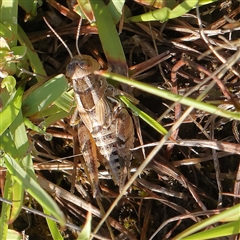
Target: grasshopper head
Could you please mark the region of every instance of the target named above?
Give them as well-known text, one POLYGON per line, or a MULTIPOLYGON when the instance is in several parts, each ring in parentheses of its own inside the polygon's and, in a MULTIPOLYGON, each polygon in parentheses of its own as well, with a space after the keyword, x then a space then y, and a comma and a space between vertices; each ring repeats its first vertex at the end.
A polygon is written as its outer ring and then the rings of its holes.
POLYGON ((66 71, 66 76, 72 79, 75 79, 82 78, 92 73, 96 70, 99 70, 100 66, 98 62, 90 56, 88 55, 78 55, 74 57, 73 57, 68 65, 67 64, 66 71))

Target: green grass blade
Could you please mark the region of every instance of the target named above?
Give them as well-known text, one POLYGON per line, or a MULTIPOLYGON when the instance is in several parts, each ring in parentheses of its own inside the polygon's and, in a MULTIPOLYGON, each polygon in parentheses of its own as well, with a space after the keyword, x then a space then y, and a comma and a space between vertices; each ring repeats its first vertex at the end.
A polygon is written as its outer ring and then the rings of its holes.
POLYGON ((157 21, 161 21, 163 22, 168 20, 171 9, 167 8, 169 7, 166 7, 152 11, 150 11, 146 13, 128 18, 129 21, 136 22, 140 22, 157 21))
MULTIPOLYGON (((32 160, 30 154, 26 154, 26 153, 29 148, 29 144, 27 136, 23 117, 21 111, 9 128, 12 137, 18 154, 16 159, 19 163, 21 166, 25 166, 27 170, 26 169, 26 174, 27 174, 36 180, 35 174, 34 172, 32 160)), ((23 184, 12 179, 13 180, 12 195, 12 208, 11 215, 9 219, 9 223, 12 223, 18 216, 22 208, 24 196, 24 190, 23 184)), ((8 152, 11 153, 13 152, 8 152)))
POLYGON ((185 238, 182 238, 182 240, 186 240, 205 239, 216 239, 220 237, 228 236, 228 237, 232 235, 239 234, 240 232, 240 220, 236 221, 224 224, 220 226, 214 227, 216 228, 211 229, 195 234, 192 235, 185 238))
POLYGON ((36 199, 40 205, 48 211, 57 219, 62 226, 64 225, 65 221, 64 215, 58 206, 53 200, 40 186, 32 177, 25 172, 15 160, 10 155, 6 154, 4 156, 5 163, 8 170, 14 179, 25 188, 26 192, 27 190, 31 196, 36 199))
POLYGON ((20 5, 23 10, 24 8, 24 10, 27 14, 32 16, 36 16, 37 12, 37 7, 39 7, 41 1, 37 0, 33 1, 19 0, 18 1, 19 7, 20 5))
POLYGON ((62 74, 60 74, 46 82, 42 85, 35 89, 30 95, 25 98, 23 102, 23 106, 24 116, 26 117, 34 114, 41 111, 42 110, 47 107, 59 98, 67 89, 68 85, 66 77, 62 74))
POLYGON ((148 84, 137 81, 114 73, 105 71, 96 71, 96 74, 99 74, 107 78, 109 78, 116 81, 133 86, 141 90, 152 94, 172 101, 175 102, 180 102, 180 103, 188 106, 192 106, 197 109, 205 111, 209 113, 228 118, 231 118, 236 120, 240 120, 240 112, 233 112, 225 110, 222 109, 210 104, 199 101, 196 100, 188 97, 184 97, 179 95, 174 94, 166 90, 159 89, 155 87, 148 84))
POLYGON ((125 0, 117 0, 119 1, 110 0, 107 6, 114 22, 116 24, 118 23, 121 18, 122 14, 122 10, 124 6, 125 0))
POLYGON ((54 100, 54 104, 66 112, 70 112, 70 111, 75 105, 75 100, 73 96, 68 92, 64 92, 55 102, 54 100))
MULTIPOLYGON (((63 238, 60 232, 58 227, 57 226, 56 222, 55 222, 52 220, 48 218, 46 218, 46 219, 49 229, 51 233, 52 238, 55 240, 63 240, 63 238)), ((51 215, 51 212, 50 212, 44 208, 44 210, 43 208, 45 214, 50 215, 51 215)))
POLYGON ((200 7, 205 5, 213 3, 219 1, 217 0, 199 0, 198 2, 198 6, 200 6, 200 7))
POLYGON ((22 240, 23 239, 23 235, 19 233, 18 232, 11 229, 8 229, 7 235, 7 239, 12 240, 22 240))
POLYGON ((189 11, 194 8, 197 4, 199 0, 186 0, 176 6, 173 10, 169 12, 169 19, 177 18, 177 17, 181 16, 189 11))
POLYGON ((9 127, 19 113, 19 112, 21 108, 22 101, 23 89, 19 87, 15 94, 11 96, 10 101, 5 105, 3 109, 0 113, 0 135, 2 135, 5 130, 9 127))
MULTIPOLYGON (((27 173, 36 180, 35 173, 33 168, 33 164, 31 156, 27 152, 29 148, 29 143, 25 126, 25 120, 22 115, 22 112, 19 112, 18 116, 16 118, 9 128, 10 132, 9 134, 11 137, 14 143, 17 153, 17 157, 15 157, 16 161, 18 161, 21 166, 27 167, 27 173)), ((12 152, 6 152, 11 155, 12 152)), ((6 145, 6 141, 2 143, 6 145)))
POLYGON ((168 3, 166 7, 145 13, 140 15, 134 16, 129 18, 130 21, 135 22, 139 22, 144 21, 142 22, 157 21, 161 21, 163 22, 168 20, 171 19, 179 17, 185 14, 196 7, 196 6, 199 2, 199 6, 201 6, 218 1, 216 0, 185 0, 179 4, 174 8, 175 1, 167 1, 168 3), (172 2, 174 4, 168 5, 168 4, 172 2))
POLYGON ((22 185, 15 181, 14 182, 12 188, 12 206, 11 215, 9 219, 8 223, 13 223, 14 221, 18 216, 22 209, 24 194, 24 190, 22 186, 22 185))
POLYGON ((44 119, 43 126, 47 128, 48 127, 53 123, 68 116, 73 114, 74 112, 74 107, 69 113, 64 111, 56 112, 58 113, 53 114, 50 116, 44 119))
MULTIPOLYGON (((25 155, 29 147, 29 144, 23 119, 22 113, 21 110, 9 128, 16 150, 18 154, 16 159, 19 161, 21 159, 20 165, 21 164, 26 164, 24 155, 25 155)), ((24 190, 23 186, 19 183, 13 180, 12 193, 12 203, 13 201, 11 215, 9 221, 11 223, 17 218, 22 208, 24 195, 24 190)))
POLYGON ((82 16, 83 19, 87 19, 90 23, 91 22, 95 21, 95 19, 94 15, 92 11, 91 5, 89 1, 90 0, 77 0, 78 5, 75 5, 74 9, 76 13, 77 12, 80 16, 82 16))
POLYGON ((15 90, 16 84, 16 80, 12 75, 11 77, 10 75, 6 77, 2 80, 1 84, 1 88, 7 87, 6 88, 7 92, 9 92, 9 94, 13 94, 15 90))
MULTIPOLYGON (((18 115, 12 123, 9 128, 16 148, 18 152, 18 159, 21 159, 26 153, 29 147, 29 144, 27 135, 24 123, 24 120, 21 112, 20 111, 18 115)), ((24 162, 22 161, 21 161, 22 163, 24 162)))
MULTIPOLYGON (((11 39, 15 38, 14 37, 14 34, 6 27, 8 26, 3 25, 5 24, 0 23, 0 36, 5 38, 6 40, 11 39)), ((6 50, 6 47, 5 49, 2 45, 1 48, 6 50)))
MULTIPOLYGON (((26 156, 24 157, 29 147, 29 144, 23 119, 22 113, 21 110, 9 128, 11 137, 14 143, 14 147, 17 149, 13 152, 17 151, 17 156, 16 160, 19 161, 21 158, 20 164, 27 166, 30 164, 33 166, 32 162, 26 162, 25 160, 26 156)), ((24 195, 24 189, 22 185, 12 179, 13 184, 12 187, 12 208, 11 215, 9 221, 11 223, 17 218, 22 208, 24 195)), ((29 167, 28 171, 31 171, 29 167)), ((33 168, 32 171, 33 173, 33 168)))
MULTIPOLYGON (((0 219, 0 235, 2 240, 3 240, 7 239, 8 225, 8 220, 10 216, 11 207, 12 206, 4 202, 2 204, 0 219)), ((3 197, 6 199, 12 199, 12 194, 11 181, 11 177, 9 173, 7 171, 6 175, 4 189, 4 193, 3 197)))
POLYGON ((28 129, 32 129, 34 131, 40 134, 44 134, 42 135, 46 134, 46 131, 45 131, 39 127, 33 124, 28 118, 24 118, 24 123, 28 129))
POLYGON ((125 56, 118 33, 111 14, 108 7, 106 6, 102 0, 97 1, 93 0, 90 0, 90 1, 94 15, 96 19, 96 23, 98 30, 103 49, 109 64, 113 71, 123 75, 127 75, 127 68, 125 56))
POLYGON ((65 92, 55 101, 53 102, 55 103, 42 111, 38 113, 36 113, 35 117, 38 118, 44 118, 44 122, 49 116, 52 119, 50 123, 50 124, 62 118, 64 118, 72 114, 76 106, 74 98, 70 93, 71 92, 65 92))
MULTIPOLYGON (((18 152, 16 148, 15 144, 12 138, 11 133, 8 128, 1 136, 0 134, 0 148, 2 152, 7 153, 11 153, 11 156, 15 158, 19 157, 18 156, 18 152)), ((4 163, 2 163, 1 167, 5 167, 4 163)))
POLYGON ((88 212, 85 224, 82 230, 78 236, 77 240, 86 240, 90 239, 91 233, 92 220, 92 216, 91 212, 88 212))
MULTIPOLYGON (((235 216, 237 217, 237 221, 235 222, 239 222, 240 218, 239 214, 240 204, 238 204, 226 210, 219 214, 206 219, 200 222, 195 224, 181 233, 172 239, 183 239, 183 238, 188 236, 191 234, 201 230, 202 229, 212 224, 214 224, 218 222, 220 222, 230 217, 235 216)), ((238 229, 239 231, 239 226, 238 229)))
POLYGON ((143 120, 149 125, 152 127, 161 134, 164 135, 166 135, 168 132, 164 127, 148 115, 144 112, 138 108, 128 100, 125 96, 121 95, 119 96, 118 96, 121 100, 122 101, 123 101, 126 106, 132 110, 134 114, 138 116, 143 120))
POLYGON ((39 82, 44 80, 44 78, 38 75, 48 76, 47 75, 41 61, 38 55, 34 49, 31 42, 26 34, 20 26, 18 26, 18 32, 17 37, 18 35, 18 40, 22 46, 26 46, 27 48, 27 56, 29 60, 33 72, 37 74, 36 77, 39 82))
POLYGON ((10 47, 11 48, 17 45, 17 31, 18 27, 17 23, 18 15, 18 1, 12 0, 2 0, 0 6, 0 11, 1 21, 12 33, 14 37, 11 39, 9 39, 8 43, 10 47))

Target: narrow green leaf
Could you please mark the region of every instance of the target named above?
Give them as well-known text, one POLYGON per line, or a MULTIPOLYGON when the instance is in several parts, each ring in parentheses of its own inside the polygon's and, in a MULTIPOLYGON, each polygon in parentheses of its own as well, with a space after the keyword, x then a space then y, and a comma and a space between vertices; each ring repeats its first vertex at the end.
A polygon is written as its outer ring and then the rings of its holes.
POLYGON ((11 48, 17 45, 17 31, 18 27, 17 23, 18 19, 18 1, 12 0, 2 0, 0 5, 0 9, 1 23, 3 23, 5 27, 9 29, 12 33, 13 34, 13 38, 9 39, 8 43, 10 47, 11 48))
POLYGON ((13 50, 14 56, 14 60, 18 60, 22 58, 26 55, 27 51, 27 48, 24 46, 14 46, 16 47, 12 47, 11 50, 12 52, 13 50))
POLYGON ((41 86, 34 90, 23 102, 23 106, 24 116, 29 116, 41 111, 42 110, 51 104, 55 101, 67 90, 68 84, 66 77, 62 74, 60 74, 46 82, 41 86))
POLYGON ((28 118, 24 118, 24 124, 25 124, 27 128, 32 129, 34 131, 38 132, 40 134, 44 134, 42 135, 46 134, 46 131, 45 131, 39 127, 33 124, 28 118))
POLYGON ((29 144, 27 135, 24 123, 24 118, 23 120, 22 112, 19 112, 19 113, 12 123, 9 128, 11 133, 11 137, 12 137, 16 148, 18 152, 18 160, 23 158, 27 151, 29 147, 29 144))
MULTIPOLYGON (((10 217, 11 205, 8 204, 4 202, 2 204, 0 219, 0 235, 2 240, 6 240, 7 238, 8 226, 8 221, 10 217)), ((10 174, 7 171, 6 175, 4 189, 4 193, 3 197, 6 199, 11 200, 12 198, 11 178, 10 174)))
POLYGON ((79 10, 75 8, 76 11, 81 15, 82 12, 84 15, 83 19, 84 18, 88 19, 88 20, 90 23, 96 20, 95 19, 95 18, 92 11, 91 5, 89 1, 90 0, 77 0, 78 5, 80 9, 80 12, 77 11, 79 10))
POLYGON ((12 95, 10 99, 11 101, 7 103, 7 104, 0 113, 0 135, 2 135, 5 130, 9 127, 14 120, 18 114, 21 108, 22 100, 23 89, 22 88, 18 88, 18 89, 14 95, 12 95))
MULTIPOLYGON (((7 153, 11 154, 12 157, 17 158, 18 156, 18 152, 16 148, 15 144, 12 138, 11 133, 8 128, 1 136, 0 134, 0 148, 2 152, 3 150, 3 153, 7 153)), ((4 166, 5 165, 1 166, 4 167, 4 166)))
MULTIPOLYGON (((63 240, 63 238, 57 226, 56 222, 55 222, 52 220, 48 218, 46 218, 47 223, 50 231, 51 233, 52 238, 55 240, 63 240)), ((51 212, 50 212, 44 208, 44 210, 43 208, 45 214, 50 215, 51 215, 51 212)))
MULTIPOLYGON (((28 147, 29 149, 29 144, 27 135, 25 127, 23 120, 22 112, 20 111, 19 113, 12 123, 9 127, 9 129, 11 133, 11 138, 12 138, 18 154, 16 158, 18 162, 19 160, 24 158, 25 153, 26 154, 28 147)), ((22 208, 24 195, 24 191, 23 186, 19 183, 12 179, 13 184, 12 185, 12 203, 13 201, 11 215, 9 219, 9 223, 12 223, 18 216, 22 208)), ((21 164, 25 164, 24 160, 19 163, 21 164)))
POLYGON ((166 7, 152 11, 150 11, 146 13, 128 18, 129 21, 136 22, 140 22, 157 21, 161 21, 163 22, 168 20, 171 9, 170 9, 166 7))
MULTIPOLYGON (((232 216, 233 215, 238 215, 238 220, 235 222, 239 222, 239 214, 240 204, 238 204, 222 212, 221 213, 206 219, 202 221, 195 224, 182 232, 173 238, 173 239, 177 240, 178 239, 183 239, 183 238, 188 236, 191 234, 201 230, 202 229, 212 224, 214 224, 218 222, 221 222, 222 220, 232 216)), ((238 229, 239 231, 239 228, 238 229)))
POLYGON ((199 0, 198 5, 201 6, 205 5, 219 1, 217 0, 199 0))
POLYGON ((98 30, 103 49, 109 64, 112 70, 117 73, 124 75, 127 75, 127 66, 125 56, 118 33, 111 14, 108 7, 106 6, 102 0, 97 1, 93 0, 90 0, 90 1, 94 15, 96 19, 96 23, 98 30))
POLYGON ((34 179, 23 170, 20 166, 10 155, 6 154, 4 156, 5 163, 8 170, 12 176, 17 182, 23 186, 25 190, 29 192, 30 195, 36 199, 39 203, 44 208, 52 214, 60 223, 63 226, 65 222, 65 219, 63 214, 56 203, 53 200, 40 186, 34 179))
POLYGON ((7 239, 12 240, 22 240, 23 239, 23 235, 20 233, 14 230, 10 229, 8 229, 7 235, 7 239))
POLYGON ((54 114, 50 115, 50 116, 45 118, 44 120, 44 124, 43 126, 47 128, 48 127, 53 123, 59 120, 67 117, 68 116, 73 114, 74 112, 74 107, 69 113, 64 111, 60 111, 54 114))
MULTIPOLYGON (((185 0, 179 4, 174 8, 173 8, 175 4, 169 5, 160 9, 157 9, 153 11, 150 11, 146 13, 140 15, 129 17, 131 18, 127 19, 133 22, 137 22, 160 21, 164 22, 170 19, 176 18, 183 15, 196 7, 196 6, 199 2, 199 6, 202 6, 211 3, 215 2, 217 0, 185 0)), ((173 3, 176 1, 169 1, 165 0, 169 3, 173 3)))
POLYGON ((18 35, 18 40, 22 46, 26 46, 27 48, 27 56, 29 60, 33 72, 37 74, 36 77, 39 82, 43 80, 44 79, 40 76, 38 75, 47 76, 41 61, 38 55, 34 49, 31 42, 26 34, 20 26, 18 24, 18 32, 17 37, 18 35))
POLYGON ((121 18, 122 14, 122 11, 124 6, 125 0, 117 0, 119 1, 110 0, 107 6, 112 17, 114 24, 117 24, 121 18))
POLYGON ((236 221, 228 223, 215 227, 211 229, 194 234, 184 238, 182 238, 182 240, 186 240, 205 239, 215 239, 226 236, 230 237, 232 235, 239 234, 240 232, 240 220, 236 221))
MULTIPOLYGON (((4 24, 0 23, 0 36, 7 40, 7 42, 11 40, 9 39, 13 39, 14 35, 13 37, 13 32, 10 31, 4 24)), ((10 50, 10 47, 9 48, 10 50)))
POLYGON ((88 212, 85 224, 82 230, 78 236, 77 240, 86 240, 90 239, 91 233, 92 217, 92 216, 91 212, 88 212))
POLYGON ((181 16, 189 11, 194 8, 197 4, 199 0, 186 0, 176 6, 173 10, 169 12, 169 19, 177 18, 177 17, 181 16))
POLYGON ((75 105, 75 98, 68 92, 64 92, 55 102, 54 100, 54 104, 66 112, 70 112, 70 111, 75 105))
POLYGON ((13 223, 18 216, 22 209, 23 203, 24 194, 24 190, 22 186, 22 185, 15 181, 14 182, 12 188, 12 209, 10 218, 8 222, 9 223, 13 223))
POLYGON ((160 134, 165 135, 169 132, 160 124, 144 112, 138 108, 128 100, 125 96, 121 95, 119 96, 118 96, 121 100, 122 101, 123 101, 126 106, 132 110, 134 114, 138 116, 143 120, 149 125, 159 132, 160 134))
POLYGON ((179 95, 174 94, 166 90, 159 89, 151 85, 134 80, 111 72, 103 71, 96 71, 95 73, 110 79, 126 84, 133 86, 141 90, 152 94, 172 101, 174 102, 178 102, 188 106, 193 106, 194 108, 208 112, 212 114, 216 114, 216 115, 237 120, 240 120, 240 112, 233 112, 222 109, 210 104, 199 101, 196 100, 188 97, 184 97, 179 95))
POLYGON ((22 9, 24 9, 27 14, 32 16, 36 16, 37 12, 37 7, 41 6, 42 5, 42 1, 40 0, 29 1, 23 0, 18 0, 19 7, 20 5, 22 9))
POLYGON ((1 83, 1 88, 2 88, 6 87, 7 91, 11 94, 13 94, 15 90, 16 83, 16 79, 12 76, 8 76, 4 78, 1 83))

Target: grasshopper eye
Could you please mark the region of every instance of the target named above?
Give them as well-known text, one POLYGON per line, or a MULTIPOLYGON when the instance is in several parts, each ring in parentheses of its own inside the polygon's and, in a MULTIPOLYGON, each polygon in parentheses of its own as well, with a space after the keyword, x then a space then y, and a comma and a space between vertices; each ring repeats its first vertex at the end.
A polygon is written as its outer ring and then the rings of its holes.
POLYGON ((81 69, 87 69, 92 67, 92 65, 91 61, 90 61, 86 59, 82 59, 78 64, 81 69))

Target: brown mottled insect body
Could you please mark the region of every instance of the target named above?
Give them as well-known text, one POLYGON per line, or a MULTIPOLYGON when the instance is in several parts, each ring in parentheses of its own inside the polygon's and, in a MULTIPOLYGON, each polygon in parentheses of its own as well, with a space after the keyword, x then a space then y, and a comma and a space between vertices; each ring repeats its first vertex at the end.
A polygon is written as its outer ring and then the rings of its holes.
POLYGON ((119 186, 120 191, 121 191, 127 178, 130 165, 131 155, 130 149, 133 148, 134 136, 133 123, 131 117, 127 111, 117 98, 117 95, 121 94, 121 92, 108 84, 105 78, 93 74, 93 70, 99 70, 100 67, 97 61, 88 55, 78 55, 71 60, 67 67, 66 76, 72 79, 77 105, 78 112, 81 119, 78 134, 81 150, 88 169, 90 179, 93 189, 93 194, 95 197, 98 193, 98 161, 102 156, 102 161, 112 177, 115 184, 119 186), (101 156, 99 157, 98 151, 101 156))

